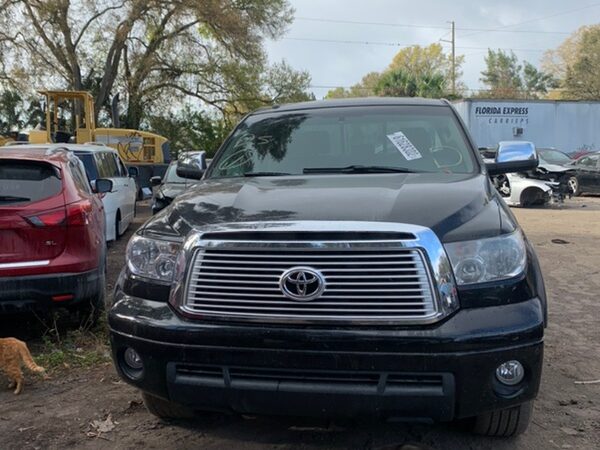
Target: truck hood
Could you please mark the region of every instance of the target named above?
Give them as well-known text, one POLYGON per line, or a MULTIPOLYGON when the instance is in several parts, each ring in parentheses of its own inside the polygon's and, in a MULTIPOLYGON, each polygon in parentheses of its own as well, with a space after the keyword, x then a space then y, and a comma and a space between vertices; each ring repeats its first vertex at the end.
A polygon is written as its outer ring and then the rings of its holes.
POLYGON ((202 181, 186 192, 178 196, 173 204, 147 222, 142 232, 173 233, 183 236, 206 225, 246 222, 320 220, 373 221, 414 224, 432 228, 444 242, 497 235, 515 229, 511 217, 502 213, 497 195, 486 176, 479 174, 424 174, 349 174, 213 179, 202 181))

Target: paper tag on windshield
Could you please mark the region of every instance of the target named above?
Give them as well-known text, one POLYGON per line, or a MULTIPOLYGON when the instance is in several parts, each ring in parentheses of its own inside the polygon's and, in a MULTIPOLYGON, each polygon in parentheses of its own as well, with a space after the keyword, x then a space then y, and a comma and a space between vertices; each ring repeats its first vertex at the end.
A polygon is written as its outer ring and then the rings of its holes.
POLYGON ((387 135, 387 137, 392 143, 408 161, 422 158, 421 154, 405 135, 403 132, 399 131, 392 134, 387 135))

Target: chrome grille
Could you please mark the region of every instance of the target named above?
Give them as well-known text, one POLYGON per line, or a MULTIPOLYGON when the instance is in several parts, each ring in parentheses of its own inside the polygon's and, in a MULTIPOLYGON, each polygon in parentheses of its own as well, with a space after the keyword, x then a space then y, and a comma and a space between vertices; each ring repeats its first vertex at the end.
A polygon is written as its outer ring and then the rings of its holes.
POLYGON ((183 307, 187 313, 215 317, 268 321, 331 322, 347 321, 358 322, 430 322, 439 316, 429 269, 421 249, 405 247, 402 242, 384 242, 337 243, 320 242, 301 248, 293 242, 261 246, 258 242, 208 241, 194 254, 183 307), (320 297, 308 302, 298 302, 285 297, 279 287, 280 278, 285 271, 296 266, 305 266, 319 271, 325 279, 326 289, 320 297))

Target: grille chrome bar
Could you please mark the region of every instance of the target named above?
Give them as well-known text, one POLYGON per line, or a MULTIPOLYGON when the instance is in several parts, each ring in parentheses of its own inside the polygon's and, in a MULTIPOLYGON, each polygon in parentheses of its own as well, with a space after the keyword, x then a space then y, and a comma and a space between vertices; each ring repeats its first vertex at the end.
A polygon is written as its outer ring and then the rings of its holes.
MULTIPOLYGON (((345 265, 393 265, 410 265, 414 264, 414 261, 410 259, 405 260, 387 261, 370 261, 367 263, 363 261, 350 261, 346 260, 338 261, 321 261, 317 260, 320 266, 329 265, 338 265, 342 263, 345 265)), ((230 260, 206 257, 205 257, 203 261, 213 264, 235 264, 240 266, 247 265, 264 265, 265 261, 230 260)), ((278 260, 277 264, 297 265, 301 264, 308 265, 312 264, 311 259, 313 258, 307 258, 296 261, 285 261, 278 260)))
MULTIPOLYGON (((336 301, 334 302, 319 302, 319 306, 325 305, 330 306, 346 305, 349 306, 364 306, 373 305, 394 306, 393 303, 387 302, 340 302, 336 301)), ((244 300, 234 299, 228 299, 224 300, 219 298, 199 297, 192 302, 199 300, 221 303, 231 303, 248 304, 248 302, 244 300)), ((251 303, 254 304, 264 304, 281 306, 281 302, 270 300, 256 300, 251 303)), ((421 302, 403 302, 401 306, 423 306, 421 302)))
POLYGON ((408 248, 401 242, 386 242, 384 246, 361 243, 356 247, 349 241, 344 248, 337 240, 334 245, 326 241, 314 243, 312 247, 296 248, 297 242, 280 242, 274 247, 268 243, 231 241, 201 241, 192 258, 182 309, 188 314, 241 320, 288 321, 337 323, 346 321, 370 323, 374 322, 399 323, 406 322, 427 323, 439 316, 436 294, 425 254, 421 248, 408 248), (280 278, 285 271, 298 266, 310 267, 322 273, 326 286, 320 297, 309 302, 295 301, 283 295, 279 285, 280 278))
MULTIPOLYGON (((379 272, 383 271, 396 272, 413 272, 415 269, 405 268, 384 269, 374 268, 337 268, 335 269, 322 269, 321 272, 379 272)), ((247 268, 247 270, 252 271, 282 272, 287 269, 286 267, 268 268, 253 268, 247 268)), ((239 271, 239 267, 229 267, 206 265, 202 265, 203 269, 218 269, 230 271, 239 271)), ((195 270, 193 273, 198 274, 208 273, 195 270)), ((293 265, 299 265, 298 263, 293 265)))

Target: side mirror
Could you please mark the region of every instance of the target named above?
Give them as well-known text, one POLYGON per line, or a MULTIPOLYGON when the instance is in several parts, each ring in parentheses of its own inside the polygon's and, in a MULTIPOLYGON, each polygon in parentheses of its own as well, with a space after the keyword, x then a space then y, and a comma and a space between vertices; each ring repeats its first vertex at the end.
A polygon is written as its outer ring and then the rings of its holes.
POLYGON ((163 179, 159 176, 154 176, 150 178, 150 184, 153 186, 157 186, 161 184, 162 180, 163 179))
POLYGON ((207 168, 206 159, 206 154, 203 150, 202 152, 195 152, 189 155, 184 154, 178 161, 177 165, 176 172, 179 177, 190 179, 200 180, 207 168))
POLYGON ((533 143, 525 141, 504 141, 499 143, 494 162, 486 163, 486 167, 489 175, 497 175, 506 173, 528 171, 536 168, 539 162, 537 152, 533 143))
POLYGON ((95 192, 98 193, 107 193, 112 191, 113 189, 113 184, 112 180, 108 179, 99 179, 95 180, 95 192))
POLYGON ((132 167, 128 167, 128 173, 130 177, 134 177, 135 178, 139 176, 139 169, 136 167, 130 166, 132 167))

